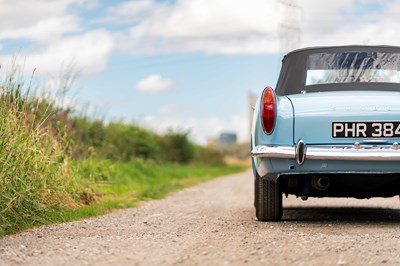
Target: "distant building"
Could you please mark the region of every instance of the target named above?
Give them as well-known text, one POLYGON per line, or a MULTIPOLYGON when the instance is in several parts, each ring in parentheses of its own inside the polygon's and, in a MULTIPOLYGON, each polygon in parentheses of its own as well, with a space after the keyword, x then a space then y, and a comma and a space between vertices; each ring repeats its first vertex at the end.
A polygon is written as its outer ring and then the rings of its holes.
POLYGON ((224 132, 220 134, 219 137, 218 141, 220 145, 226 146, 234 144, 237 142, 237 134, 232 132, 224 132))

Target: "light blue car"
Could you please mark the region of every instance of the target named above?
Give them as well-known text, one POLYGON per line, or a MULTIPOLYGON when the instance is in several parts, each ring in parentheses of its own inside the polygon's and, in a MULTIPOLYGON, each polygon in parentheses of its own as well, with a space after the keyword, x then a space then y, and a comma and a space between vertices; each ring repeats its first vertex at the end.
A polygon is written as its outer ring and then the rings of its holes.
POLYGON ((255 205, 257 218, 261 221, 269 221, 280 220, 282 216, 282 195, 293 194, 305 200, 309 197, 353 197, 357 198, 388 197, 400 195, 400 47, 384 46, 342 46, 309 48, 293 51, 284 57, 278 82, 275 89, 268 87, 264 89, 255 106, 252 133, 252 161, 255 180, 255 205))

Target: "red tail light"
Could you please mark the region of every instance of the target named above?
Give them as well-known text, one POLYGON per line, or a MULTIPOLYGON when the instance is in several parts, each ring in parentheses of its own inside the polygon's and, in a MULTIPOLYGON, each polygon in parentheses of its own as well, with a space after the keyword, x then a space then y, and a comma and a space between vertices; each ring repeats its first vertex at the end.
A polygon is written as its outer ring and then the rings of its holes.
POLYGON ((266 88, 265 88, 262 95, 261 104, 261 112, 263 128, 265 133, 267 134, 271 134, 274 128, 276 112, 276 101, 275 94, 272 88, 268 87, 266 88))

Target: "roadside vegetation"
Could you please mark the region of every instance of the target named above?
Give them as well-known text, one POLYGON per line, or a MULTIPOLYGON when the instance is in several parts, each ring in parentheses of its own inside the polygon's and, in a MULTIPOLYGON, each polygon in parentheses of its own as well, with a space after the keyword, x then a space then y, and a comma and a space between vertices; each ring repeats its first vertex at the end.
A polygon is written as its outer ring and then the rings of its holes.
POLYGON ((16 68, 6 71, 0 67, 0 236, 20 231, 35 226, 72 220, 106 213, 113 209, 137 206, 142 201, 161 198, 169 193, 218 176, 243 170, 246 166, 225 162, 223 151, 199 146, 190 141, 189 132, 170 131, 162 136, 133 124, 118 122, 106 123, 81 114, 72 108, 60 103, 72 81, 71 75, 57 89, 62 92, 56 98, 31 84, 32 80, 20 77, 16 68))

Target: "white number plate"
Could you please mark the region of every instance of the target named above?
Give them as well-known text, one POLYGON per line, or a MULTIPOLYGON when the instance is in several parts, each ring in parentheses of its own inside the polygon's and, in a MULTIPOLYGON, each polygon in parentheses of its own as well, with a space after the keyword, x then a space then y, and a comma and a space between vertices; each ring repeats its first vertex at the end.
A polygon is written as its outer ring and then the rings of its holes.
POLYGON ((335 138, 400 138, 400 121, 393 122, 332 122, 332 137, 335 138))

